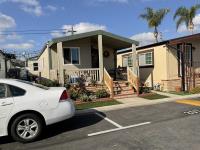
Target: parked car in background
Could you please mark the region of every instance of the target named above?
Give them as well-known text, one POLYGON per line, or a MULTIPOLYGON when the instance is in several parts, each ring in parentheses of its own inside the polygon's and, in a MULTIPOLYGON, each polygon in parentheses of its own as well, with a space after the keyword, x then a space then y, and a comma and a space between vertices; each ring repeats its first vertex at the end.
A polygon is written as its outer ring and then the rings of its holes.
POLYGON ((15 141, 24 142, 31 142, 39 138, 45 126, 59 122, 69 118, 73 117, 74 113, 75 113, 75 109, 74 105, 72 101, 68 96, 66 89, 62 87, 50 87, 50 88, 40 85, 35 84, 33 83, 20 80, 8 79, 0 79, 0 136, 5 136, 10 135, 15 141))

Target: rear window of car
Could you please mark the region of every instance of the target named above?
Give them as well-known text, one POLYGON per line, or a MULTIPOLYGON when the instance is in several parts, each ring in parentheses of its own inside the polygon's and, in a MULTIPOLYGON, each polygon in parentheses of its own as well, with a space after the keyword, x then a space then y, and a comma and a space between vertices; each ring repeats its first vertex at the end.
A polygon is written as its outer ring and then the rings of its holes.
POLYGON ((3 98, 7 97, 6 96, 6 88, 4 84, 0 84, 0 99, 3 98))
POLYGON ((22 80, 16 80, 19 82, 31 85, 45 90, 49 90, 49 87, 44 86, 39 84, 34 83, 22 80))
POLYGON ((9 88, 12 96, 15 97, 21 96, 25 95, 26 91, 23 89, 12 85, 8 85, 9 88))

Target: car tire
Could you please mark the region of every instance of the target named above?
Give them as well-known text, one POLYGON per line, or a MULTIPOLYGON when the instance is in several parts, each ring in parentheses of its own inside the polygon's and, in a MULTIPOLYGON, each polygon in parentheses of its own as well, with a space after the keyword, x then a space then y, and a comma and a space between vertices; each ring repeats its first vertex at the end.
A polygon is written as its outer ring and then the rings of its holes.
POLYGON ((34 114, 30 113, 28 113, 19 116, 15 118, 11 124, 10 130, 10 134, 12 138, 16 141, 24 143, 32 142, 39 138, 42 132, 44 126, 43 123, 42 119, 38 116, 34 114))

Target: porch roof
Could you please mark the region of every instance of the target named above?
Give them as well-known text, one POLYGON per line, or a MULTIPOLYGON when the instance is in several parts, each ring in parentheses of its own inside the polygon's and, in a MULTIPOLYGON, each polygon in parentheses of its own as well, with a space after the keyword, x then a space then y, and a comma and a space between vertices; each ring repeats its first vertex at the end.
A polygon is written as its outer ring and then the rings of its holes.
POLYGON ((69 41, 82 39, 87 38, 91 38, 92 41, 97 41, 97 37, 98 35, 102 35, 103 37, 103 44, 105 44, 112 47, 116 49, 122 49, 127 48, 131 46, 131 44, 139 45, 139 42, 136 41, 128 38, 124 37, 108 32, 101 30, 95 30, 97 31, 93 31, 84 33, 76 34, 74 35, 61 37, 52 39, 52 41, 50 41, 49 46, 51 46, 56 43, 61 42, 65 42, 69 41))

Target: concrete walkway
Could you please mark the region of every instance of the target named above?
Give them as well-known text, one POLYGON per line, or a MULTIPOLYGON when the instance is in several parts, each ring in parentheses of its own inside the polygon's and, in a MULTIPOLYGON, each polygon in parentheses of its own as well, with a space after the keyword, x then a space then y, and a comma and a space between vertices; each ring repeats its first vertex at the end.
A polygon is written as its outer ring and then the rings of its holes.
POLYGON ((183 99, 184 100, 193 98, 197 98, 200 97, 200 94, 195 94, 182 96, 178 95, 172 94, 167 93, 159 92, 156 91, 156 93, 163 95, 169 96, 169 98, 160 99, 154 100, 149 100, 135 96, 127 98, 119 99, 116 100, 120 102, 123 104, 100 107, 89 109, 77 111, 77 115, 79 115, 85 113, 95 112, 98 111, 105 112, 109 111, 122 109, 131 107, 135 107, 148 105, 152 105, 156 104, 169 102, 183 99))

